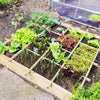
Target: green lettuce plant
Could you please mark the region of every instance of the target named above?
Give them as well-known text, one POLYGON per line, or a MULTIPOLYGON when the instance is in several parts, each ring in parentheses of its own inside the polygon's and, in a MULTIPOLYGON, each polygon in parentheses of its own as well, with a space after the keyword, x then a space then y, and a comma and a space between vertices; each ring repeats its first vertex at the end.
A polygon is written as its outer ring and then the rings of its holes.
POLYGON ((53 42, 48 44, 50 45, 49 48, 51 50, 52 54, 55 59, 56 62, 60 63, 62 61, 60 60, 67 61, 68 59, 68 57, 63 57, 65 56, 65 52, 61 52, 60 47, 62 46, 58 43, 60 42, 53 42))
POLYGON ((74 29, 69 29, 69 33, 73 36, 79 38, 77 39, 81 39, 83 35, 83 33, 78 34, 77 29, 73 30, 74 29))
POLYGON ((36 40, 34 39, 40 35, 34 34, 34 32, 32 30, 24 28, 20 28, 22 29, 18 29, 15 34, 13 34, 11 35, 12 39, 11 40, 11 45, 9 49, 9 52, 12 53, 16 52, 17 51, 23 47, 27 45, 26 44, 30 43, 34 40, 36 40))
POLYGON ((85 34, 84 37, 90 40, 90 39, 94 38, 95 35, 93 34, 85 34))
POLYGON ((6 51, 10 48, 4 44, 3 41, 0 41, 0 55, 3 55, 5 52, 6 51))
POLYGON ((100 94, 99 96, 100 92, 100 81, 96 83, 93 83, 91 87, 89 87, 86 91, 84 87, 78 87, 77 92, 76 90, 76 94, 73 94, 76 96, 71 98, 73 99, 71 100, 100 100, 100 94))
POLYGON ((88 40, 88 44, 89 44, 95 47, 99 47, 100 46, 100 42, 96 39, 92 40, 88 40))

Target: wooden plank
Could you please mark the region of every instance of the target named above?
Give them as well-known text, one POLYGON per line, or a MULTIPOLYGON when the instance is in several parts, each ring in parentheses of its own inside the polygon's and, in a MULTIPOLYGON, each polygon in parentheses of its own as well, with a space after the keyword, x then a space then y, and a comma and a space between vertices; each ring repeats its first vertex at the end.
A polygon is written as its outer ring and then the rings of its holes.
POLYGON ((13 60, 12 61, 12 62, 7 61, 10 59, 4 55, 0 55, 0 63, 6 66, 8 67, 6 68, 8 68, 22 77, 33 83, 38 85, 39 86, 43 89, 46 90, 46 91, 51 93, 58 97, 59 99, 64 100, 70 100, 73 95, 68 91, 57 85, 58 84, 53 83, 52 86, 51 86, 48 88, 47 88, 50 83, 50 80, 47 79, 35 72, 31 71, 31 73, 26 76, 25 75, 25 74, 29 69, 17 62, 13 60))

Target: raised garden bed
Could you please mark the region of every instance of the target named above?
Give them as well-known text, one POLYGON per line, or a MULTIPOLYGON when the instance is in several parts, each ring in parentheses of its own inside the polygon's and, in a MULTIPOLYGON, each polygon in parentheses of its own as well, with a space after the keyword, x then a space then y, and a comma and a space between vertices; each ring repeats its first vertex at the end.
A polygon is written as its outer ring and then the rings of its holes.
MULTIPOLYGON (((83 43, 85 36, 88 33, 81 33, 77 30, 78 31, 71 29, 69 31, 69 26, 68 28, 66 24, 64 27, 62 23, 60 26, 65 28, 63 35, 59 33, 56 31, 52 31, 48 30, 49 28, 53 29, 57 23, 53 23, 51 28, 51 24, 47 23, 47 25, 50 27, 46 27, 44 30, 44 27, 42 27, 43 29, 40 34, 33 34, 37 32, 31 31, 29 32, 32 34, 30 34, 28 39, 26 38, 27 34, 23 34, 25 35, 24 39, 21 37, 20 37, 23 42, 22 41, 22 45, 20 42, 16 47, 14 44, 10 45, 9 44, 10 48, 11 51, 13 46, 14 48, 14 53, 9 53, 9 56, 6 52, 5 55, 9 57, 7 57, 3 56, 6 61, 5 62, 1 60, 0 63, 4 63, 4 65, 7 61, 7 64, 11 70, 12 70, 31 81, 38 85, 42 88, 52 93, 53 93, 61 99, 64 100, 69 99, 72 97, 72 93, 71 95, 72 90, 72 86, 75 85, 76 81, 80 79, 80 84, 82 87, 87 79, 87 81, 88 81, 92 80, 88 78, 89 73, 93 65, 98 66, 96 67, 100 66, 98 64, 99 61, 95 62, 98 56, 100 44, 98 47, 98 43, 94 45, 92 43, 92 46, 87 44, 83 43), (10 67, 10 64, 14 65, 15 63, 16 65, 16 68, 10 67), (16 50, 17 47, 20 47, 21 48, 16 50), (68 92, 67 90, 69 90, 71 92, 68 92), (17 65, 18 66, 20 67, 17 68, 17 65), (21 67, 21 71, 19 71, 20 69, 21 67), (82 77, 82 79, 81 80, 80 78, 82 77), (26 41, 23 40, 25 39, 26 41), (11 61, 13 62, 8 62, 11 61), (24 69, 24 73, 23 71, 24 69), (39 78, 39 82, 38 80, 39 78), (60 92, 60 96, 59 94, 60 92)), ((18 34, 16 33, 17 35, 12 37, 11 42, 12 44, 12 40, 14 42, 13 38, 16 39, 16 37, 18 34)), ((30 30, 25 29, 21 29, 23 32, 23 30, 26 32, 30 30)), ((41 31, 41 24, 37 29, 39 28, 41 31)), ((59 22, 58 25, 57 27, 59 27, 59 22)), ((21 35, 21 31, 19 31, 20 33, 21 35)), ((31 27, 32 29, 32 24, 31 27)), ((6 51, 7 52, 10 50, 6 51)), ((1 57, 2 57, 2 55, 0 56, 1 57)))

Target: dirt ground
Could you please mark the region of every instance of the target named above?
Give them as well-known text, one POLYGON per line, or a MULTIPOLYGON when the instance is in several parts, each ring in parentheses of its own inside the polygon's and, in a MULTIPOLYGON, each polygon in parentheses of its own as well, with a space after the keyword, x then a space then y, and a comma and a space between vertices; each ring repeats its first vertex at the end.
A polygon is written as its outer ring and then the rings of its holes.
POLYGON ((15 18, 16 20, 15 14, 18 13, 23 13, 24 14, 24 18, 21 22, 21 23, 20 27, 17 28, 25 27, 25 25, 26 27, 25 22, 30 20, 30 19, 29 15, 33 13, 34 12, 43 13, 49 10, 50 8, 51 7, 47 6, 47 2, 48 4, 47 0, 42 0, 44 1, 40 0, 34 0, 28 1, 24 0, 24 3, 20 6, 19 7, 13 6, 13 8, 12 8, 5 12, 6 11, 0 11, 0 40, 3 40, 3 42, 5 37, 10 38, 10 36, 13 32, 14 34, 16 30, 12 24, 12 22, 15 18))

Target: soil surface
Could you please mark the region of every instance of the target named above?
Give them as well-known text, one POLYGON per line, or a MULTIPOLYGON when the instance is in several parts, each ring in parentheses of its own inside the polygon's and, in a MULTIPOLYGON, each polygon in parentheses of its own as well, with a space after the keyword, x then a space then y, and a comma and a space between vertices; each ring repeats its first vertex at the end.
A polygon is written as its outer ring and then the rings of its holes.
POLYGON ((10 38, 12 33, 15 33, 18 28, 24 27, 26 27, 26 26, 25 22, 30 20, 31 18, 28 16, 34 12, 43 13, 44 13, 48 11, 49 11, 50 7, 51 6, 47 6, 47 0, 44 0, 43 2, 40 0, 24 0, 24 3, 20 6, 19 7, 13 6, 13 8, 11 8, 7 11, 0 11, 0 40, 3 40, 3 42, 5 37, 10 38), (12 24, 12 21, 15 20, 16 20, 15 14, 17 13, 23 13, 24 19, 21 21, 20 26, 21 27, 17 27, 17 29, 15 29, 15 28, 12 24))

